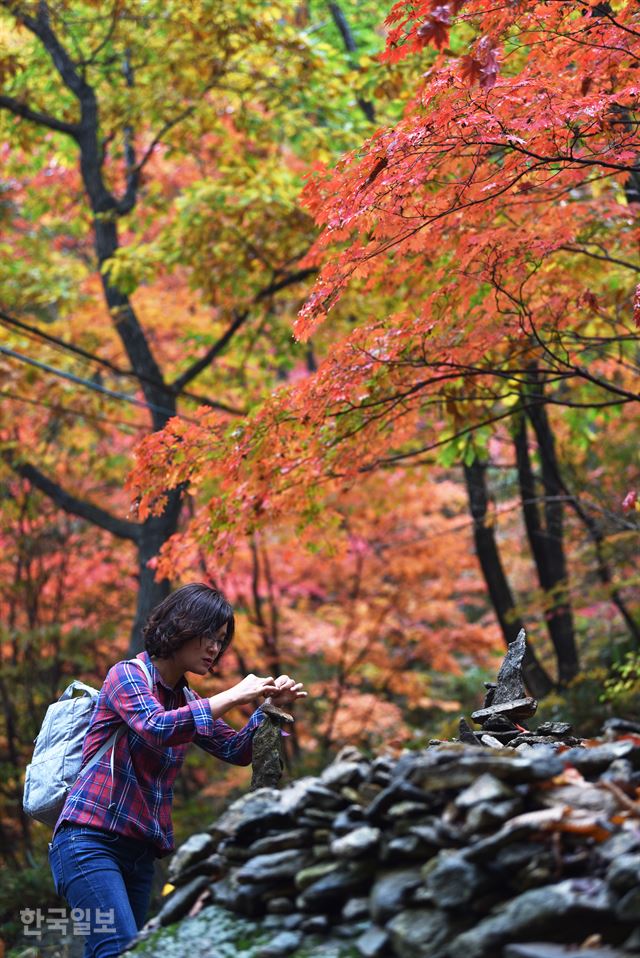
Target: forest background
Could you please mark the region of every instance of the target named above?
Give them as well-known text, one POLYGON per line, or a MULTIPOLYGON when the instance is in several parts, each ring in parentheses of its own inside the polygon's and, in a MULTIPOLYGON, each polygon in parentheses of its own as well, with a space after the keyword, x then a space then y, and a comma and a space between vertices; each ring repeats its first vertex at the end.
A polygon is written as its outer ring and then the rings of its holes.
MULTIPOLYGON (((22 775, 46 707, 75 676, 99 686, 109 665, 141 648, 141 628, 151 608, 177 584, 202 579, 225 590, 237 610, 237 638, 214 677, 193 684, 209 695, 248 672, 295 674, 311 692, 286 745, 289 774, 314 771, 348 741, 366 749, 420 747, 433 736, 453 736, 459 718, 479 703, 507 642, 524 626, 530 639, 526 678, 544 717, 573 721, 581 734, 594 734, 610 713, 638 718, 640 615, 637 563, 638 273, 640 16, 633 2, 464 3, 402 2, 244 2, 129 0, 0 1, 0 609, 0 852, 4 936, 15 937, 17 908, 52 898, 44 831, 21 814, 22 775)), ((234 790, 247 788, 247 770, 212 766, 194 750, 182 775, 176 802, 177 840, 202 824, 234 790)))

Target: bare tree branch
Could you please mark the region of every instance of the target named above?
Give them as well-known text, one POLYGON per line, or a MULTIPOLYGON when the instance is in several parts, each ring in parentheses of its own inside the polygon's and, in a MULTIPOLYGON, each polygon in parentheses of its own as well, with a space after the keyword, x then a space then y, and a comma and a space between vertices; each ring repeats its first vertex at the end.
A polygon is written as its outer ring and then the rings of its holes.
POLYGON ((60 120, 47 114, 33 109, 12 97, 5 95, 0 95, 0 108, 8 110, 16 116, 46 127, 50 129, 70 136, 76 138, 79 132, 79 125, 70 123, 60 120))
POLYGON ((119 538, 126 539, 138 543, 140 539, 140 528, 138 524, 125 520, 119 519, 101 508, 91 503, 73 496, 31 464, 15 461, 9 453, 4 453, 4 459, 13 470, 50 498, 59 508, 68 513, 74 515, 102 528, 119 538))
MULTIPOLYGON (((236 312, 233 320, 228 328, 218 340, 207 351, 201 358, 194 363, 180 376, 171 385, 171 390, 177 394, 181 393, 186 385, 204 370, 227 345, 237 331, 247 320, 249 316, 249 308, 241 312, 236 312)), ((257 294, 254 300, 254 305, 279 291, 316 273, 314 268, 302 269, 275 280, 257 294)))

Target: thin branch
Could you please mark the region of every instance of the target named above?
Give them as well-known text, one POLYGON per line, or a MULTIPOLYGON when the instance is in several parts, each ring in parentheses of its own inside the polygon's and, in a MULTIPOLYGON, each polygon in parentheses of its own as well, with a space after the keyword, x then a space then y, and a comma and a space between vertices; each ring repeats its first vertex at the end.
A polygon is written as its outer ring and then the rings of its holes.
POLYGON ((566 245, 563 245, 556 248, 562 250, 582 254, 594 259, 615 264, 631 270, 640 273, 640 267, 632 263, 605 255, 597 254, 585 249, 566 245))
POLYGON ((194 363, 180 376, 173 382, 172 388, 175 392, 179 392, 193 379, 209 365, 213 360, 224 348, 231 339, 235 333, 246 321, 249 314, 247 310, 236 314, 233 321, 225 332, 207 351, 201 358, 194 363))
POLYGON ((5 109, 17 116, 43 126, 60 133, 76 138, 80 129, 79 125, 65 122, 42 112, 33 109, 10 96, 4 95, 0 95, 0 108, 5 109))
MULTIPOLYGON (((241 312, 235 312, 235 318, 223 334, 207 351, 200 359, 195 362, 172 383, 171 390, 177 394, 181 393, 186 385, 208 366, 226 346, 237 331, 247 321, 249 314, 249 308, 241 312)), ((274 280, 256 295, 251 305, 255 305, 275 293, 308 277, 316 274, 317 270, 310 268, 298 270, 274 280)))
POLYGON ((10 467, 51 499, 62 510, 85 520, 104 529, 119 538, 125 539, 138 543, 140 539, 140 525, 126 520, 119 519, 96 505, 76 497, 67 492, 57 483, 48 478, 36 467, 28 463, 16 462, 9 452, 4 452, 3 457, 10 467))

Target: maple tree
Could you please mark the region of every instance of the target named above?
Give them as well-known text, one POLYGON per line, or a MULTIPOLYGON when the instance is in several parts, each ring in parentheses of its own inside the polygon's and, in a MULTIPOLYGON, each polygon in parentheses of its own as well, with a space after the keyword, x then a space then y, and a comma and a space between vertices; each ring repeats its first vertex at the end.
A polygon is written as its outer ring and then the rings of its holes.
MULTIPOLYGON (((317 370, 271 397, 245 422, 228 429, 215 413, 202 411, 197 424, 168 423, 164 432, 143 442, 131 481, 145 512, 160 509, 169 489, 183 482, 199 488, 206 506, 194 517, 189 536, 222 550, 241 532, 280 522, 293 510, 329 534, 334 514, 323 497, 376 469, 462 462, 477 485, 484 465, 513 469, 518 477, 523 516, 561 684, 572 679, 579 667, 565 545, 566 509, 589 544, 593 569, 605 599, 614 603, 627 641, 638 644, 637 609, 624 553, 610 550, 636 523, 624 517, 619 505, 633 480, 624 461, 605 512, 598 499, 602 470, 595 448, 582 464, 598 478, 570 475, 571 449, 606 433, 615 421, 621 447, 627 448, 638 413, 636 300, 638 232, 637 43, 640 21, 635 3, 440 4, 396 3, 390 14, 385 61, 398 64, 434 45, 401 120, 383 128, 332 168, 312 170, 302 199, 323 230, 301 265, 321 270, 294 328, 301 341, 318 340, 331 309, 333 337, 317 370), (492 437, 513 453, 491 462, 492 437)), ((165 548, 166 568, 175 560, 177 546, 165 548)), ((515 603, 504 593, 505 610, 514 613, 515 603)), ((485 524, 479 509, 476 532, 485 524)))
MULTIPOLYGON (((293 202, 300 186, 302 153, 328 157, 338 142, 346 146, 373 115, 365 90, 354 107, 349 87, 364 82, 345 16, 328 43, 313 33, 307 13, 279 3, 235 5, 232 11, 208 1, 191 4, 101 2, 5 2, 0 5, 1 52, 0 137, 4 142, 3 251, 13 251, 0 262, 4 327, 3 369, 12 388, 3 394, 17 403, 26 402, 24 386, 36 389, 58 425, 58 447, 71 432, 63 400, 73 393, 75 411, 87 425, 106 423, 82 448, 82 470, 74 470, 78 433, 61 456, 44 443, 4 442, 3 461, 58 505, 128 543, 137 561, 139 586, 131 643, 136 648, 147 611, 168 592, 168 580, 156 580, 148 562, 178 526, 182 493, 173 491, 162 513, 137 522, 121 492, 122 472, 130 447, 117 428, 139 435, 202 403, 236 416, 289 365, 280 298, 314 270, 297 266, 313 237, 312 220, 293 202), (124 416, 107 415, 98 395, 130 404, 124 416), (53 367, 80 386, 80 390, 52 384, 53 367), (190 386, 198 377, 205 387, 193 393, 190 386), (224 363, 232 344, 237 351, 231 363, 224 363)), ((336 24, 342 11, 333 4, 336 24)))

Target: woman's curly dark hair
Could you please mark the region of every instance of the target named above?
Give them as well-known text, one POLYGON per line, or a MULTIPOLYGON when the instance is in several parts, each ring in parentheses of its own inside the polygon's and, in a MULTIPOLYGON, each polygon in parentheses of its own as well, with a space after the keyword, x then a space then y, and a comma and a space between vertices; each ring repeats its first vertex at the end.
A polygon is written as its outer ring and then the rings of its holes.
POLYGON ((220 591, 201 583, 192 583, 179 588, 171 594, 153 609, 143 630, 145 648, 149 655, 167 659, 190 640, 197 637, 204 639, 216 633, 223 625, 227 626, 224 642, 216 658, 220 657, 231 642, 234 634, 235 624, 232 606, 220 591))

